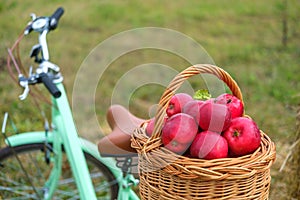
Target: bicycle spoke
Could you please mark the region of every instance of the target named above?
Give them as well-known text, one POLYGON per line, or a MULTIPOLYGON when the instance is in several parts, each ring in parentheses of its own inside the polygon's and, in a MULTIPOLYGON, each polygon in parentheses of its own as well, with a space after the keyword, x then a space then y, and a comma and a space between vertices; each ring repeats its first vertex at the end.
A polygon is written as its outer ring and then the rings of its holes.
MULTIPOLYGON (((27 172, 27 177, 24 174, 19 163, 15 158, 14 154, 8 149, 9 156, 6 156, 1 159, 1 152, 0 155, 1 162, 0 171, 0 196, 4 199, 37 199, 44 196, 45 190, 44 186, 49 177, 53 166, 52 161, 49 166, 45 161, 44 157, 44 153, 41 149, 43 144, 35 144, 16 148, 16 152, 24 168, 27 172), (36 194, 27 178, 30 179, 35 187, 35 189, 38 194, 36 194)), ((97 197, 100 199, 115 199, 118 191, 118 182, 113 175, 108 175, 109 171, 106 170, 98 160, 94 159, 91 155, 87 154, 88 167, 97 197)), ((79 193, 77 186, 67 159, 66 154, 63 154, 63 167, 61 176, 57 183, 57 187, 52 200, 80 199, 79 193)), ((56 155, 51 151, 51 156, 56 155)))
MULTIPOLYGON (((17 182, 7 178, 3 178, 2 175, 4 173, 1 173, 1 175, 0 182, 1 180, 2 184, 9 185, 9 187, 4 186, 0 186, 0 191, 5 192, 9 192, 13 194, 18 195, 18 198, 15 199, 27 199, 30 198, 39 199, 35 194, 31 194, 34 192, 32 186, 28 186, 23 184, 24 183, 17 182), (22 198, 21 197, 20 195, 22 195, 22 198), (8 184, 5 184, 6 183, 8 184)), ((41 191, 42 189, 36 187, 36 191, 41 191)), ((16 198, 12 198, 14 199, 16 198)))
POLYGON ((38 198, 37 198, 35 194, 31 194, 26 191, 32 191, 32 188, 27 186, 19 187, 8 187, 0 186, 0 191, 6 191, 16 195, 18 195, 18 197, 16 198, 10 198, 11 200, 14 199, 40 199, 38 198), (20 190, 21 189, 23 190, 20 190), (20 196, 21 195, 23 196, 20 196))
POLYGON ((18 154, 17 154, 15 150, 11 145, 9 141, 9 139, 8 141, 7 138, 6 133, 3 133, 5 139, 6 141, 7 140, 8 144, 8 146, 12 153, 14 157, 17 161, 27 180, 30 184, 33 190, 36 194, 39 200, 40 199, 41 199, 40 195, 39 195, 37 190, 34 185, 31 178, 30 178, 28 173, 27 172, 27 171, 22 163, 21 159, 18 154))
POLYGON ((71 191, 57 190, 56 192, 58 197, 59 196, 62 198, 71 197, 78 196, 78 198, 79 200, 78 191, 76 188, 75 190, 71 191))
POLYGON ((10 179, 4 178, 2 177, 6 175, 5 174, 1 172, 0 173, 1 173, 1 177, 0 180, 6 182, 11 183, 15 185, 19 185, 19 183, 10 179))
MULTIPOLYGON (((31 153, 29 153, 29 157, 31 161, 35 167, 35 168, 37 172, 37 176, 41 178, 44 178, 43 174, 42 176, 42 171, 40 167, 39 166, 38 161, 37 163, 36 159, 34 159, 31 153)), ((45 181, 45 179, 43 180, 39 180, 40 183, 45 181)))
MULTIPOLYGON (((24 155, 23 154, 21 159, 23 163, 23 160, 27 162, 27 165, 25 165, 26 167, 23 166, 23 169, 17 166, 20 166, 16 163, 11 163, 8 165, 3 165, 2 168, 10 168, 11 170, 16 172, 17 173, 21 173, 24 169, 26 172, 26 178, 27 176, 30 180, 34 180, 33 179, 40 181, 38 182, 41 183, 45 182, 46 179, 37 163, 38 162, 35 158, 34 160, 32 155, 28 156, 32 158, 31 160, 27 159, 27 156, 24 155), (29 163, 33 163, 33 166, 28 164, 29 163), (30 174, 27 169, 25 168, 30 169, 30 174), (34 175, 31 173, 34 172, 34 175), (35 178, 38 177, 38 179, 35 178), (37 174, 39 175, 36 175, 37 174)), ((2 177, 6 175, 1 172, 1 175, 2 177)), ((17 175, 18 174, 14 175, 17 176, 17 175)))

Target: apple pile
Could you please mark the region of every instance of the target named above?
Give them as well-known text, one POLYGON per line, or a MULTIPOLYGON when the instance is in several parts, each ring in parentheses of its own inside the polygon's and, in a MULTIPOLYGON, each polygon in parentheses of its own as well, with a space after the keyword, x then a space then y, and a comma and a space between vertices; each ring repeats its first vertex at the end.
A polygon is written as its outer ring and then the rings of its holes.
MULTIPOLYGON (((261 138, 260 131, 256 123, 251 119, 243 116, 244 109, 243 104, 239 99, 231 94, 226 93, 222 94, 216 98, 196 99, 185 93, 176 93, 170 100, 166 112, 166 116, 163 123, 161 139, 164 147, 178 154, 193 158, 212 159, 243 156, 254 152, 260 146, 261 138)), ((155 123, 155 118, 151 118, 146 128, 146 134, 150 137, 153 131, 155 123)))

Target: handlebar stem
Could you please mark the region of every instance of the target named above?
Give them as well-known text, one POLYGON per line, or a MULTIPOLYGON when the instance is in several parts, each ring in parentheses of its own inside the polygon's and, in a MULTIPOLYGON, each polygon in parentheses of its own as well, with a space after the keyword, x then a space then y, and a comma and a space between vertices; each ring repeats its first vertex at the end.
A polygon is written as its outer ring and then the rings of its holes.
POLYGON ((39 42, 42 48, 42 60, 44 61, 48 61, 49 59, 49 54, 47 42, 46 35, 47 37, 48 30, 46 30, 48 29, 44 30, 40 33, 39 38, 39 42))

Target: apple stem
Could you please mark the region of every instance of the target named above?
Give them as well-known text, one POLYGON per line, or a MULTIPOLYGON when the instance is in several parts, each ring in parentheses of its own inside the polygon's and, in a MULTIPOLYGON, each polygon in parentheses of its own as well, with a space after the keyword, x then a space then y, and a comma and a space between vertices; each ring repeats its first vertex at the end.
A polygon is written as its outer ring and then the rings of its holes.
POLYGON ((238 130, 234 130, 233 135, 234 137, 238 137, 239 135, 239 131, 238 130))
POLYGON ((172 141, 172 146, 175 146, 175 148, 178 144, 178 142, 176 141, 172 141))

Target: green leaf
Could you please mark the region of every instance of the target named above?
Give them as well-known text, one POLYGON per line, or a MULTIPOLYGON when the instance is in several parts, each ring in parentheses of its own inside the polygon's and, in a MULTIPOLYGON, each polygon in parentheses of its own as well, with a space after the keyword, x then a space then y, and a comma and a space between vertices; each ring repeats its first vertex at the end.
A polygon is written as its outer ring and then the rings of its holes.
POLYGON ((209 90, 203 89, 199 89, 201 90, 196 91, 193 97, 194 99, 199 100, 207 100, 211 98, 211 94, 207 91, 209 90))

